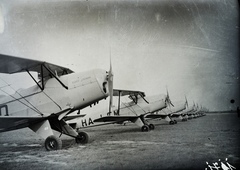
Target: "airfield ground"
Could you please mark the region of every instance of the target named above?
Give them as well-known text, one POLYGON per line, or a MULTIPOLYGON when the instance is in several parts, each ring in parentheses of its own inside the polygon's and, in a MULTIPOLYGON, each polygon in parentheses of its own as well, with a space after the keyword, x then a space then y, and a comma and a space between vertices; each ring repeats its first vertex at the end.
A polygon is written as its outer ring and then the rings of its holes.
POLYGON ((118 125, 111 125, 86 129, 90 137, 89 143, 85 145, 79 145, 75 144, 74 140, 64 137, 63 145, 63 149, 58 151, 47 152, 43 145, 44 140, 39 137, 29 129, 24 129, 0 134, 0 170, 11 169, 17 170, 22 169, 78 169, 147 169, 208 169, 206 162, 211 165, 215 162, 219 162, 219 159, 224 162, 228 157, 228 163, 238 169, 240 168, 240 149, 239 145, 240 139, 240 120, 235 113, 216 113, 184 122, 179 122, 175 125, 169 125, 163 121, 152 121, 155 125, 155 130, 148 132, 141 132, 139 127, 132 124, 127 124, 126 126, 118 125))

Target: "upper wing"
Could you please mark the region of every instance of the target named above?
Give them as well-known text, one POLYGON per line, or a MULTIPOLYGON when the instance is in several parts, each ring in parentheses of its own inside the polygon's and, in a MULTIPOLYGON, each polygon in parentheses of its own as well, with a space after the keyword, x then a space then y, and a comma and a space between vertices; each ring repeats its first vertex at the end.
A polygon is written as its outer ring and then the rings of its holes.
POLYGON ((121 97, 119 96, 124 96, 128 95, 131 100, 133 100, 137 105, 138 101, 138 97, 139 99, 140 97, 148 103, 148 101, 143 97, 145 97, 145 93, 141 91, 125 90, 117 89, 113 89, 113 96, 117 96, 121 97))
POLYGON ((140 95, 144 97, 145 97, 145 93, 141 91, 126 90, 117 89, 113 89, 113 96, 117 96, 121 95, 119 96, 133 95, 140 95))
POLYGON ((72 73, 73 71, 67 68, 49 63, 42 61, 35 60, 22 58, 0 54, 0 73, 6 73, 11 74, 28 70, 29 71, 34 71, 40 73, 43 71, 43 75, 40 76, 45 77, 47 77, 48 73, 49 74, 47 70, 43 69, 42 71, 41 65, 43 65, 55 73, 56 71, 58 74, 59 75, 72 73))

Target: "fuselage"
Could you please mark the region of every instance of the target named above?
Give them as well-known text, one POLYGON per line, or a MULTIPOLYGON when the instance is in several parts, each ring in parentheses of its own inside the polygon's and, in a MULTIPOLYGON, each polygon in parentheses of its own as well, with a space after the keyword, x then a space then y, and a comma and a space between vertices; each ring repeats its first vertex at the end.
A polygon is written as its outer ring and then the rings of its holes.
POLYGON ((73 111, 81 109, 89 105, 107 97, 109 92, 108 92, 106 76, 107 75, 105 70, 97 69, 93 70, 79 73, 73 73, 61 76, 58 77, 61 82, 69 88, 65 89, 55 78, 51 78, 45 81, 44 88, 42 91, 37 85, 35 85, 29 88, 18 91, 15 94, 0 98, 0 116, 40 116, 43 114, 50 114, 58 112, 67 107, 71 107, 73 111))

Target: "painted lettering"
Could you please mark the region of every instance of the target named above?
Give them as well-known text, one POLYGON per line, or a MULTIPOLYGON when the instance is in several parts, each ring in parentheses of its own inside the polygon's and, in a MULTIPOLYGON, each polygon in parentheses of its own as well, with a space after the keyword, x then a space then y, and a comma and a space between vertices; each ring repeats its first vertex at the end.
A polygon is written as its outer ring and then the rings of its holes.
POLYGON ((89 118, 89 119, 88 125, 91 126, 89 125, 94 124, 91 118, 89 118))
POLYGON ((79 79, 72 81, 73 84, 75 84, 79 82, 79 79))
POLYGON ((84 120, 80 121, 82 122, 82 127, 83 127, 87 126, 87 122, 85 118, 84 120))
POLYGON ((80 82, 85 81, 92 78, 90 77, 84 77, 86 78, 82 78, 81 80, 82 81, 80 82))

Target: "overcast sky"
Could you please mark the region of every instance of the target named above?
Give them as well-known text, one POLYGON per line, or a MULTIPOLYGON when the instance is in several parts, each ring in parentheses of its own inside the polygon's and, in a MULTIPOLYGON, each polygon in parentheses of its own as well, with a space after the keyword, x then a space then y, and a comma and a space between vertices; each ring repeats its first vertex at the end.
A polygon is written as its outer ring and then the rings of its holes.
MULTIPOLYGON (((239 37, 239 6, 236 0, 219 1, 215 0, 149 1, 67 1, 16 1, 0 0, 0 53, 22 57, 46 61, 67 67, 77 72, 98 68, 109 70, 109 64, 111 55, 114 74, 114 88, 120 88, 145 91, 147 95, 166 93, 167 85, 172 101, 183 100, 187 96, 190 103, 194 101, 212 110, 222 110, 235 109, 240 102, 239 97, 239 37), (231 98, 235 100, 234 104, 230 103, 231 98)), ((22 80, 22 76, 8 76, 0 74, 0 76, 11 83, 22 80)), ((24 86, 23 82, 17 86, 24 86)), ((30 83, 26 78, 25 82, 30 83)))

